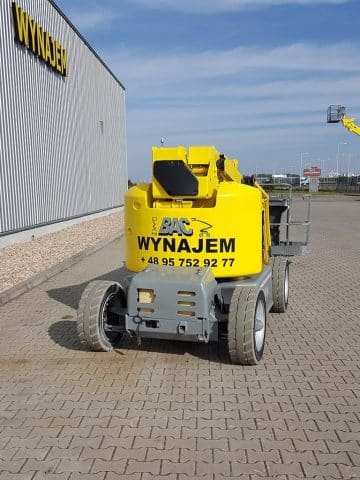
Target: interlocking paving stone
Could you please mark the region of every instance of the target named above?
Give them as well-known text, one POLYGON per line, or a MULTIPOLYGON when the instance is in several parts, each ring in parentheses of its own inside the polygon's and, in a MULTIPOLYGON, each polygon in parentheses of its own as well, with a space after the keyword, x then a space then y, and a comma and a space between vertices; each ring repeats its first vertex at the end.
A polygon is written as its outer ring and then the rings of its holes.
POLYGON ((144 340, 140 350, 134 341, 127 340, 112 353, 90 353, 79 342, 76 331, 76 311, 81 294, 88 282, 95 278, 120 279, 127 275, 122 267, 124 240, 119 240, 0 308, 0 480, 188 480, 192 479, 215 480, 239 479, 322 480, 360 478, 360 262, 359 200, 354 197, 313 198, 312 215, 312 245, 310 254, 292 261, 290 303, 286 313, 269 315, 266 350, 263 360, 258 366, 248 368, 230 365, 225 344, 198 344, 144 340))

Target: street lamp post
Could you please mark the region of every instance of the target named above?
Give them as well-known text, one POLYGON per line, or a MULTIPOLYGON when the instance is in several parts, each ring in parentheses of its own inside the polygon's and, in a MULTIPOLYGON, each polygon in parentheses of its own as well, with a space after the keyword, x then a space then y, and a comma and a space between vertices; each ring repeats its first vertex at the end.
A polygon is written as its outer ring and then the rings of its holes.
POLYGON ((351 155, 349 152, 348 156, 347 169, 347 173, 348 181, 349 183, 350 171, 350 165, 351 159, 351 155))
POLYGON ((337 155, 336 168, 336 175, 338 178, 339 174, 339 163, 340 149, 340 145, 347 145, 347 143, 345 140, 344 142, 338 143, 337 155))

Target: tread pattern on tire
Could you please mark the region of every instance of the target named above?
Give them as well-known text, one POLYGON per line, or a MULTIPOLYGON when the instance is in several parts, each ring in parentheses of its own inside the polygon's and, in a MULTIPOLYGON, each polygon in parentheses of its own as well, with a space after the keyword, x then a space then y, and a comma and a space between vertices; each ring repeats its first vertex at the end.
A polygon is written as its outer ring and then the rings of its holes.
POLYGON ((237 287, 234 292, 231 300, 228 321, 228 345, 230 358, 232 363, 244 365, 256 365, 259 361, 256 357, 254 342, 254 319, 256 306, 259 295, 264 293, 257 287, 237 287))
POLYGON ((270 312, 277 313, 285 313, 287 306, 285 299, 285 289, 284 291, 285 275, 286 269, 288 269, 288 263, 287 259, 283 257, 278 256, 274 258, 272 266, 272 285, 273 301, 273 305, 270 312))
POLYGON ((95 280, 87 285, 80 299, 77 318, 77 329, 79 338, 81 342, 93 351, 110 351, 114 348, 110 341, 102 336, 99 327, 98 317, 102 302, 106 293, 110 287, 115 286, 119 289, 122 288, 120 284, 116 282, 95 280))

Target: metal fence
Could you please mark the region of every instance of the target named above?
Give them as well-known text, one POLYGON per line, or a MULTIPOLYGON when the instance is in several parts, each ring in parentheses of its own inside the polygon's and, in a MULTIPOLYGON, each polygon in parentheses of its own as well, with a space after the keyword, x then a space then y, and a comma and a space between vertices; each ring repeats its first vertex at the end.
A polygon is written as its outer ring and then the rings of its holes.
POLYGON ((320 191, 332 191, 342 193, 360 193, 360 176, 349 177, 345 176, 340 176, 336 178, 324 178, 320 179, 319 188, 320 191))
POLYGON ((339 177, 337 178, 336 189, 338 192, 351 193, 359 193, 360 191, 360 176, 352 177, 339 177))

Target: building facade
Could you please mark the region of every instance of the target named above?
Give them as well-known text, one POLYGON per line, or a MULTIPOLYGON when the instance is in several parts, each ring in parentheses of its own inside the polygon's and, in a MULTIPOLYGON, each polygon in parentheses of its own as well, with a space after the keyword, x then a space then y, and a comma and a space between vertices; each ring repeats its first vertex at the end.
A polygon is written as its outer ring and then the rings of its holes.
POLYGON ((125 90, 123 86, 71 23, 51 0, 0 0, 0 235, 8 235, 23 230, 70 219, 121 206, 127 186, 126 133, 125 122, 125 90))

